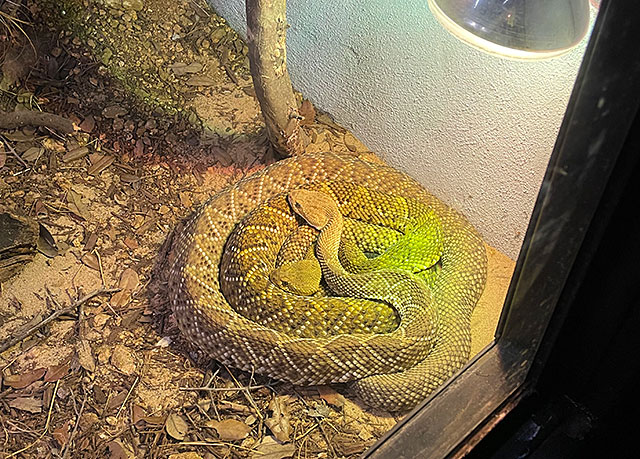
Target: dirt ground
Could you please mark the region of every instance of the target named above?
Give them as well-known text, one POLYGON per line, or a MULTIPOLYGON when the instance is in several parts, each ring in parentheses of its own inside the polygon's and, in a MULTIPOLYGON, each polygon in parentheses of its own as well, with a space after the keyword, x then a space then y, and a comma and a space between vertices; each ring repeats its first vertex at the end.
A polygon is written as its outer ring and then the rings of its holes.
MULTIPOLYGON (((246 44, 202 1, 134 0, 71 0, 60 2, 16 2, 12 10, 2 1, 2 57, 1 108, 50 112, 73 121, 77 129, 68 135, 44 126, 0 130, 0 210, 31 217, 52 237, 40 236, 39 251, 18 275, 0 285, 0 346, 12 338, 24 338, 0 353, 0 458, 16 457, 205 458, 344 458, 357 457, 382 436, 400 418, 366 409, 343 387, 297 387, 231 369, 206 359, 181 338, 166 302, 164 284, 152 273, 162 245, 173 226, 213 193, 274 161, 249 75, 246 44)), ((515 263, 489 246, 489 280, 473 317, 473 354, 490 344, 515 263)), ((304 141, 307 151, 332 151, 371 155, 367 148, 328 115, 308 107, 304 141)))

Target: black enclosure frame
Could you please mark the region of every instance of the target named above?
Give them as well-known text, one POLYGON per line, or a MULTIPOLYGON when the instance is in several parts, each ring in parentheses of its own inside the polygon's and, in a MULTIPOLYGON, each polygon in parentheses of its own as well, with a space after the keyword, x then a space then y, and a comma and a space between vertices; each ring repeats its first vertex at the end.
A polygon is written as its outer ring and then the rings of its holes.
MULTIPOLYGON (((473 452, 474 447, 532 395, 540 390, 541 376, 553 366, 562 378, 562 364, 558 365, 563 335, 576 319, 575 311, 580 308, 587 313, 603 303, 593 304, 578 295, 584 285, 598 249, 612 236, 606 230, 636 165, 640 151, 632 140, 634 123, 640 104, 640 9, 633 0, 603 0, 534 209, 506 300, 494 342, 472 359, 465 368, 409 414, 362 456, 369 458, 422 458, 459 457, 473 452)), ((597 341, 613 340, 619 331, 615 327, 601 330, 593 323, 594 334, 590 338, 597 341)), ((627 306, 620 302, 611 304, 608 314, 627 306)))

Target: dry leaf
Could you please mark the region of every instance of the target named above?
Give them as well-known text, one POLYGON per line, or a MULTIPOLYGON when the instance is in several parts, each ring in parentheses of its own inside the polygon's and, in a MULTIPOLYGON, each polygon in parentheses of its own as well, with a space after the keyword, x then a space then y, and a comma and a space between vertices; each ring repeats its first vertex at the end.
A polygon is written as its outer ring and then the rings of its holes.
POLYGON ((92 253, 85 253, 81 258, 81 262, 87 266, 95 270, 99 271, 100 269, 98 258, 92 253))
POLYGON ((290 422, 290 417, 288 411, 288 407, 285 401, 282 397, 274 397, 269 404, 269 408, 272 412, 272 416, 271 416, 265 420, 265 424, 279 441, 284 442, 289 441, 292 429, 290 422))
POLYGON ((149 424, 156 425, 160 425, 164 424, 166 420, 165 417, 161 416, 146 416, 142 418, 142 420, 149 424))
POLYGON ((68 162, 80 159, 88 155, 89 151, 88 147, 84 146, 80 146, 69 151, 62 157, 62 162, 68 162))
POLYGON ((59 365, 55 365, 48 368, 45 375, 44 380, 46 382, 54 382, 64 377, 68 372, 70 368, 70 364, 68 361, 62 363, 59 365))
POLYGON ((115 160, 115 157, 110 155, 100 155, 92 159, 92 165, 87 169, 88 175, 97 175, 104 170, 111 166, 115 160))
POLYGON ((170 414, 167 418, 165 424, 165 429, 168 435, 177 440, 182 441, 184 438, 188 430, 187 422, 180 416, 175 414, 170 414))
POLYGON ((71 421, 67 421, 59 427, 53 430, 53 436, 58 443, 60 447, 64 447, 68 443, 69 437, 69 429, 71 421))
POLYGON ((37 160, 44 151, 45 150, 41 147, 31 147, 26 150, 22 155, 22 159, 26 161, 31 162, 37 160))
POLYGON ((190 86, 213 86, 217 84, 216 80, 204 75, 195 75, 186 80, 186 84, 190 86))
POLYGON ((120 176, 121 181, 125 183, 135 183, 139 181, 140 181, 140 179, 137 175, 126 173, 121 173, 120 176))
POLYGON ((108 413, 114 412, 116 408, 120 408, 125 401, 127 397, 127 390, 121 390, 121 391, 109 398, 105 410, 108 413))
POLYGON ((57 159, 57 155, 55 152, 51 152, 49 156, 48 169, 49 167, 50 172, 56 172, 57 170, 57 166, 58 162, 57 159))
POLYGON ((199 63, 195 62, 188 64, 180 62, 172 64, 169 68, 173 71, 176 76, 182 76, 188 73, 197 73, 203 69, 203 65, 199 63))
POLYGON ((124 245, 130 249, 130 250, 134 250, 138 248, 139 247, 138 242, 134 239, 130 237, 126 236, 123 241, 124 245))
POLYGON ((309 408, 306 410, 308 415, 312 417, 323 418, 328 418, 331 414, 331 409, 323 402, 319 404, 316 404, 314 408, 309 408))
POLYGON ((218 409, 223 410, 235 411, 241 414, 250 414, 251 410, 246 406, 239 403, 228 401, 222 400, 217 403, 218 409))
POLYGON ((90 252, 95 248, 98 239, 98 235, 95 233, 89 233, 86 238, 85 244, 84 245, 83 250, 90 252))
POLYGON ((45 373, 47 369, 40 368, 26 373, 14 375, 9 375, 4 377, 4 384, 9 386, 15 389, 21 389, 25 388, 30 385, 35 381, 40 379, 45 373))
POLYGON ((84 120, 80 123, 79 128, 82 131, 89 133, 94 130, 95 124, 95 120, 93 116, 92 115, 88 115, 88 116, 84 118, 84 120))
POLYGON ((18 131, 2 133, 4 134, 3 135, 6 139, 17 142, 23 142, 32 140, 36 137, 32 134, 27 134, 20 130, 16 130, 18 131))
POLYGON ((167 336, 166 336, 162 338, 155 344, 155 347, 166 348, 170 345, 172 341, 171 337, 167 336))
POLYGON ((0 151, 0 169, 5 165, 6 161, 6 152, 4 151, 0 151))
POLYGON ((41 224, 39 224, 39 237, 37 243, 37 247, 40 252, 49 258, 52 258, 58 255, 58 251, 57 246, 53 237, 47 228, 41 224))
POLYGON ((128 329, 142 317, 143 311, 139 309, 134 309, 123 316, 120 325, 122 329, 128 329))
POLYGON ((305 99, 302 103, 299 109, 299 114, 304 118, 300 122, 301 125, 309 125, 314 123, 315 121, 316 112, 315 109, 310 101, 305 99))
POLYGON ((133 424, 135 424, 141 420, 143 420, 146 415, 146 414, 145 410, 139 405, 135 404, 132 407, 132 420, 133 424))
POLYGON ((114 308, 120 308, 126 305, 130 300, 132 293, 139 284, 139 278, 137 272, 131 268, 127 268, 121 274, 118 286, 121 290, 113 295, 111 298, 110 303, 114 308))
POLYGON ((241 440, 247 437, 251 429, 251 427, 240 421, 233 419, 226 419, 222 421, 210 420, 205 423, 205 426, 215 429, 222 441, 230 441, 241 440))
POLYGON ((32 413, 40 413, 42 410, 42 399, 38 399, 31 397, 20 397, 8 401, 8 405, 13 408, 18 410, 25 411, 32 413))
POLYGON ((82 201, 81 196, 79 193, 72 189, 68 189, 67 201, 71 210, 79 216, 86 220, 88 219, 89 215, 89 210, 86 204, 82 201))
POLYGON ((316 386, 321 398, 325 400, 330 405, 340 408, 344 406, 346 399, 334 389, 329 386, 316 386))
POLYGON ((86 370, 90 372, 94 372, 96 367, 95 360, 93 356, 92 350, 87 340, 82 339, 76 343, 76 350, 78 357, 78 361, 82 367, 86 370))
POLYGON ((282 444, 280 443, 272 437, 266 435, 262 440, 258 446, 252 451, 249 457, 252 459, 280 459, 292 457, 295 451, 295 446, 292 444, 282 444))
POLYGON ((347 148, 348 149, 353 152, 360 151, 368 151, 367 147, 358 140, 352 133, 346 132, 343 137, 344 143, 347 148))
POLYGON ((158 218, 150 218, 152 219, 145 220, 143 224, 135 230, 135 234, 137 235, 141 235, 143 234, 150 228, 158 222, 158 218))
POLYGON ((118 286, 119 288, 124 289, 134 290, 138 286, 139 282, 139 278, 137 272, 131 268, 127 268, 121 274, 118 286))
POLYGON ((128 459, 133 457, 133 453, 119 440, 114 440, 107 444, 110 454, 108 459, 128 459))
POLYGON ((373 438, 373 435, 368 427, 364 426, 363 426, 358 434, 359 438, 360 438, 365 441, 369 440, 373 438))

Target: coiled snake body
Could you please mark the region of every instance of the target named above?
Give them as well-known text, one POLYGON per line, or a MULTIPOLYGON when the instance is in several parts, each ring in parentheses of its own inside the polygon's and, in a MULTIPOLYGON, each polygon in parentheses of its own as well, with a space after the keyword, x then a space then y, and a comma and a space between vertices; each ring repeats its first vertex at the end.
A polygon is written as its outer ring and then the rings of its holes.
MULTIPOLYGON (((422 186, 405 174, 385 165, 371 163, 353 156, 325 153, 303 155, 281 161, 219 192, 175 230, 170 255, 169 289, 171 302, 179 327, 185 336, 214 358, 230 366, 298 384, 320 384, 352 381, 359 395, 367 404, 393 411, 405 410, 414 406, 445 381, 467 361, 470 349, 470 316, 483 289, 486 277, 486 253, 480 236, 464 217, 428 193, 422 186), (299 316, 303 303, 313 310, 321 301, 313 296, 301 303, 295 294, 283 301, 285 311, 256 312, 251 310, 253 302, 245 290, 265 297, 268 289, 274 289, 264 276, 255 278, 235 270, 235 263, 224 262, 226 252, 265 251, 265 244, 234 244, 233 231, 242 226, 240 222, 267 201, 280 202, 272 213, 276 222, 295 223, 294 213, 284 205, 288 193, 293 190, 336 181, 347 182, 394 196, 417 200, 432 209, 439 222, 442 241, 441 269, 428 288, 416 287, 401 274, 391 285, 401 302, 405 301, 407 310, 400 313, 400 326, 388 333, 377 333, 390 321, 379 307, 370 322, 380 324, 380 330, 361 322, 361 328, 375 333, 334 331, 315 337, 293 332, 283 324, 286 318, 299 316), (424 307, 416 307, 403 293, 406 288, 425 301, 424 307), (225 296, 221 282, 234 281, 236 286, 225 296), (241 301, 239 306, 231 306, 229 298, 241 301)), ((281 243, 286 239, 275 224, 253 225, 257 240, 281 243)), ((345 316, 331 306, 315 310, 334 319, 345 316)), ((352 304, 350 299, 337 300, 350 311, 352 304)), ((390 300, 384 296, 368 298, 390 300)))

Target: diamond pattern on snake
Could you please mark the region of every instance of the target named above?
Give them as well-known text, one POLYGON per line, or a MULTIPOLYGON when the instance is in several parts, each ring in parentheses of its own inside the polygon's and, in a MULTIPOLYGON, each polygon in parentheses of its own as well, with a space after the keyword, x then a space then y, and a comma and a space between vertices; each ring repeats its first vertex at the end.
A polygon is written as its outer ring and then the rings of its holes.
POLYGON ((486 282, 486 252, 480 235, 462 215, 433 196, 408 175, 393 168, 345 154, 307 154, 280 161, 220 191, 174 231, 170 259, 169 288, 172 307, 182 333, 214 359, 230 366, 300 385, 349 383, 366 404, 391 411, 404 411, 417 405, 468 361, 470 349, 470 316, 486 282))

